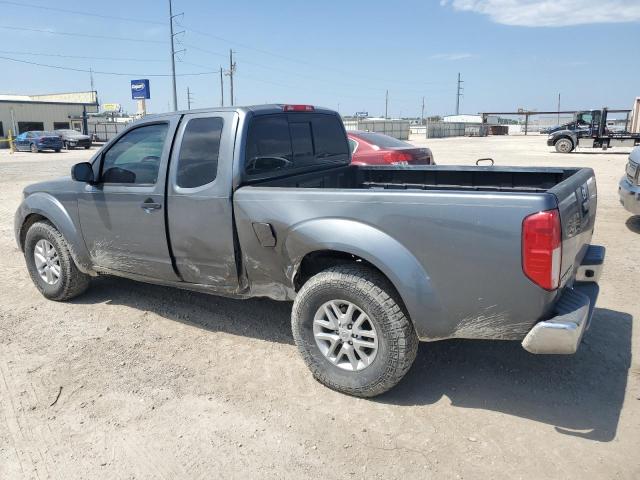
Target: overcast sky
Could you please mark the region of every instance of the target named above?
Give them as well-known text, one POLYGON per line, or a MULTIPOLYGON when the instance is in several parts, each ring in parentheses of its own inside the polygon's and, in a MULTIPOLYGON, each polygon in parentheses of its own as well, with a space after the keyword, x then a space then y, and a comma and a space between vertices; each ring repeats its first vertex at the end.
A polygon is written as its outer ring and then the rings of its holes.
MULTIPOLYGON (((389 115, 420 115, 421 97, 425 96, 428 114, 449 114, 455 109, 456 75, 461 72, 465 88, 460 110, 465 113, 523 108, 555 110, 558 92, 562 94, 562 108, 630 108, 635 96, 640 96, 640 0, 438 0, 393 2, 364 0, 280 1, 232 1, 174 0, 174 13, 185 12, 177 19, 179 36, 178 74, 206 73, 178 78, 179 108, 186 108, 186 88, 191 87, 195 108, 220 104, 219 75, 209 73, 228 66, 228 50, 234 48, 236 59, 235 94, 238 105, 271 102, 316 104, 338 109, 345 115, 364 110, 375 116, 384 113, 385 90, 389 89, 389 115)), ((135 111, 128 82, 135 78, 151 79, 150 112, 167 111, 171 97, 167 0, 56 0, 0 1, 0 93, 29 94, 89 90, 89 70, 122 74, 95 73, 94 78, 101 102, 121 103, 128 111, 135 111), (72 71, 15 62, 10 59, 80 70, 72 71)), ((225 77, 225 95, 228 102, 228 77, 225 77)))

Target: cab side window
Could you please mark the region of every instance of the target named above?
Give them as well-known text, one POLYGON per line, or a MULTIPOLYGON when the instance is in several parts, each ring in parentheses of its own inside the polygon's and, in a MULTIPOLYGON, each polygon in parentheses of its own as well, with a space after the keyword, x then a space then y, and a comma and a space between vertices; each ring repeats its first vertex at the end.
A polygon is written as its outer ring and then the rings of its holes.
POLYGON ((209 117, 207 118, 195 118, 190 120, 185 128, 179 154, 176 183, 178 187, 187 188, 195 188, 213 182, 217 175, 220 140, 223 127, 223 119, 218 117, 209 117))
POLYGON ((130 131, 122 137, 104 154, 100 179, 104 183, 156 184, 160 163, 168 129, 168 123, 162 123, 143 126, 130 131))

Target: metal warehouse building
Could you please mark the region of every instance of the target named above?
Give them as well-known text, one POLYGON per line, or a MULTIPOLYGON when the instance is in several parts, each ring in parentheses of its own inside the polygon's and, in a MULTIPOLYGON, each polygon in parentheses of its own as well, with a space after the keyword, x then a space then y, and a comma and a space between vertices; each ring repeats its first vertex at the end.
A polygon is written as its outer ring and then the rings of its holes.
POLYGON ((77 92, 56 94, 34 95, 6 95, 0 94, 0 138, 8 137, 10 129, 14 136, 27 131, 40 130, 48 131, 57 129, 70 128, 80 131, 85 132, 87 128, 86 123, 86 117, 88 113, 98 113, 98 107, 97 92, 77 92))

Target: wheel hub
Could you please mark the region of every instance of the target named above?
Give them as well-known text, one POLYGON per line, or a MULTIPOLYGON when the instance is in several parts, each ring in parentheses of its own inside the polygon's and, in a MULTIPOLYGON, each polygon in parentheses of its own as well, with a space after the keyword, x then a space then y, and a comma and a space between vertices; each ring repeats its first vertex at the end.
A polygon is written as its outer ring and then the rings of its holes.
POLYGON ((57 251, 51 242, 45 239, 41 239, 36 244, 34 248, 34 261, 38 274, 43 281, 49 285, 55 285, 59 282, 61 273, 60 263, 57 251))
POLYGON ((315 341, 322 354, 333 364, 342 369, 352 371, 358 371, 368 367, 375 359, 378 349, 378 339, 377 332, 373 323, 366 313, 360 308, 351 302, 344 300, 332 300, 320 306, 314 317, 313 330, 315 341))

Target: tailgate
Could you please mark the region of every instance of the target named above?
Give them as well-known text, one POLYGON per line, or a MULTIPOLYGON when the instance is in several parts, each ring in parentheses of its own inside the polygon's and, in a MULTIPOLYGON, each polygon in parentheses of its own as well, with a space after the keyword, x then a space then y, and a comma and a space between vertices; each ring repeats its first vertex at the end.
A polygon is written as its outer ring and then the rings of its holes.
POLYGON ((597 191, 595 177, 593 170, 589 168, 584 168, 577 171, 554 187, 548 192, 556 196, 559 210, 562 228, 562 256, 560 285, 562 286, 574 277, 577 269, 580 265, 590 243, 594 228, 597 203, 597 191))

